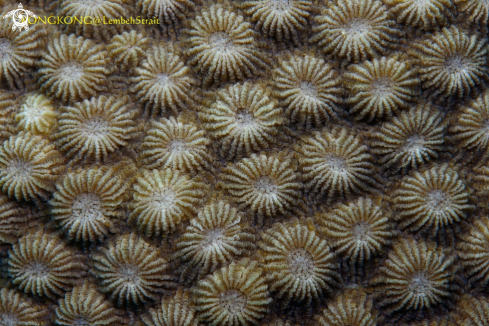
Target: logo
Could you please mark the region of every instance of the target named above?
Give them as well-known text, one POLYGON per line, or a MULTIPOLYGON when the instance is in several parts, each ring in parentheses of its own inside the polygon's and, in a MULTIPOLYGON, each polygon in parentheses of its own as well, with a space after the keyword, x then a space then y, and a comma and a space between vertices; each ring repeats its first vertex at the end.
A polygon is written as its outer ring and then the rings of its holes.
POLYGON ((26 31, 27 30, 29 29, 29 18, 30 16, 36 18, 37 18, 37 15, 28 10, 23 9, 23 7, 21 3, 19 3, 18 8, 7 13, 3 18, 5 19, 11 16, 12 16, 13 23, 12 30, 15 31, 18 27, 20 31, 21 31, 23 27, 26 31))

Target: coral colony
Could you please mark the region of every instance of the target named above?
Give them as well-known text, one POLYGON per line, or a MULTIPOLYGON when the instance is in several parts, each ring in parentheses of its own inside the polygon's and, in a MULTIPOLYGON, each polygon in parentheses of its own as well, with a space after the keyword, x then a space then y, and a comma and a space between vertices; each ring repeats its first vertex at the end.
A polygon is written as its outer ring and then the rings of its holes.
POLYGON ((0 0, 0 325, 11 326, 413 326, 489 326, 489 52, 488 35, 489 5, 487 0, 27 0, 21 6, 13 0, 0 0), (16 28, 14 11, 23 8, 36 15, 26 28, 16 28))

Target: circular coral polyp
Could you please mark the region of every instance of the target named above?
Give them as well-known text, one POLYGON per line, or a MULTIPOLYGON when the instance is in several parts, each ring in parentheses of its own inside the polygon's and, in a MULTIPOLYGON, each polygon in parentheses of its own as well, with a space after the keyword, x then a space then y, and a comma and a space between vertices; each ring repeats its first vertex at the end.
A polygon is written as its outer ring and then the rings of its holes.
POLYGON ((140 231, 145 233, 148 236, 156 236, 165 235, 174 231, 181 222, 190 218, 197 210, 203 199, 205 192, 205 185, 200 177, 192 178, 189 175, 170 169, 164 170, 143 170, 141 173, 137 183, 133 186, 134 192, 132 201, 130 205, 131 212, 129 218, 130 223, 135 223, 140 231))
POLYGON ((388 259, 379 270, 376 275, 370 282, 375 288, 375 296, 380 306, 390 313, 402 310, 423 310, 441 304, 452 296, 451 292, 455 289, 454 276, 457 267, 454 263, 454 257, 445 252, 435 244, 411 239, 402 239, 394 246, 394 250, 389 253, 388 259))
POLYGON ((383 248, 391 243, 391 239, 396 233, 393 229, 391 212, 387 211, 367 198, 361 198, 346 205, 342 204, 331 213, 322 213, 317 215, 316 219, 319 224, 323 226, 321 229, 328 239, 335 252, 353 262, 357 262, 362 263, 372 258, 381 252, 383 248))
POLYGON ((261 233, 262 240, 259 244, 266 269, 270 274, 270 289, 277 293, 278 297, 283 298, 288 302, 292 301, 309 303, 323 293, 331 292, 332 288, 337 286, 340 279, 337 271, 338 265, 335 255, 331 251, 326 241, 317 235, 311 219, 303 223, 295 219, 288 223, 276 224, 271 228, 261 233))
POLYGON ((428 36, 421 40, 413 43, 408 50, 408 52, 418 66, 419 75, 421 79, 423 88, 428 89, 434 94, 430 95, 445 98, 455 97, 458 98, 466 98, 475 90, 477 86, 486 82, 488 77, 489 69, 487 66, 487 42, 482 38, 476 35, 470 35, 464 30, 454 26, 448 28, 444 28, 440 31, 428 36))
POLYGON ((195 67, 206 86, 217 85, 226 82, 234 82, 262 75, 267 66, 268 60, 261 51, 258 36, 252 29, 250 24, 246 22, 243 17, 224 5, 217 4, 205 8, 196 18, 189 21, 189 27, 186 31, 186 49, 185 53, 189 58, 189 64, 195 67))
POLYGON ((259 267, 257 262, 245 259, 237 263, 235 262, 216 271, 203 280, 199 281, 193 293, 198 315, 201 320, 214 324, 218 321, 224 325, 244 325, 257 324, 269 311, 269 304, 272 300, 269 296, 268 290, 263 273, 263 269, 259 267))
POLYGON ((337 57, 355 63, 383 55, 389 50, 395 47, 398 40, 402 35, 402 31, 398 29, 396 23, 391 18, 386 7, 384 7, 380 1, 374 0, 340 0, 328 9, 323 9, 321 15, 315 16, 316 26, 312 27, 314 32, 311 42, 317 43, 323 52, 332 54, 337 57))
POLYGON ((130 304, 141 304, 157 298, 156 294, 162 291, 165 286, 168 288, 170 276, 165 274, 167 267, 166 261, 162 258, 157 248, 156 248, 134 234, 118 236, 115 241, 111 242, 93 257, 95 270, 95 274, 99 279, 103 285, 103 291, 110 294, 112 300, 116 301, 119 306, 130 304))
POLYGON ((273 71, 272 85, 274 86, 274 95, 278 97, 286 108, 286 116, 307 130, 313 127, 320 127, 342 114, 341 108, 343 88, 341 84, 338 73, 324 60, 314 55, 310 54, 302 55, 295 53, 281 61, 279 67, 273 71))
POLYGON ((295 164, 284 152, 277 155, 255 154, 248 158, 241 160, 237 164, 226 167, 219 176, 220 183, 221 187, 229 193, 235 200, 255 213, 262 216, 273 217, 280 213, 285 213, 299 203, 302 185, 298 182, 298 177, 295 164))
POLYGON ((129 186, 124 178, 124 168, 104 166, 77 170, 64 176, 61 182, 57 185, 57 189, 49 203, 51 208, 51 215, 69 239, 85 242, 91 242, 102 241, 107 234, 113 227, 113 219, 122 216, 123 212, 121 206, 124 202, 126 189, 129 186))

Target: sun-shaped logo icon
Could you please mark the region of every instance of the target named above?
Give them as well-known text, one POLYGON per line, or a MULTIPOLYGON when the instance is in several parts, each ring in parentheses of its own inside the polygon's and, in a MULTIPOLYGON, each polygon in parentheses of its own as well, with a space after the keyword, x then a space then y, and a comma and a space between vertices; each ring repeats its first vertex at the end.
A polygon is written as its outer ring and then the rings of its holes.
POLYGON ((15 31, 18 27, 20 31, 21 31, 23 27, 26 31, 27 30, 29 29, 28 20, 29 22, 29 17, 32 17, 37 18, 37 15, 36 15, 30 11, 25 9, 23 9, 23 5, 19 2, 18 8, 7 13, 3 18, 5 19, 11 16, 13 21, 13 23, 12 30, 15 31))

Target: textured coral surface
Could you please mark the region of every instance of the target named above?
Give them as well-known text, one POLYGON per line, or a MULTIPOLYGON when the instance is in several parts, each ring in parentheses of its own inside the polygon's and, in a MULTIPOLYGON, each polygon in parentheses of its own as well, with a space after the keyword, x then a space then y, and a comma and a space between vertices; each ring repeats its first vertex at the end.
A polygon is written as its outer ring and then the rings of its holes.
POLYGON ((0 0, 0 326, 317 326, 489 326, 489 6, 489 0, 24 0, 21 12, 17 0, 0 0), (20 21, 31 11, 28 29, 14 25, 13 12, 20 21))

